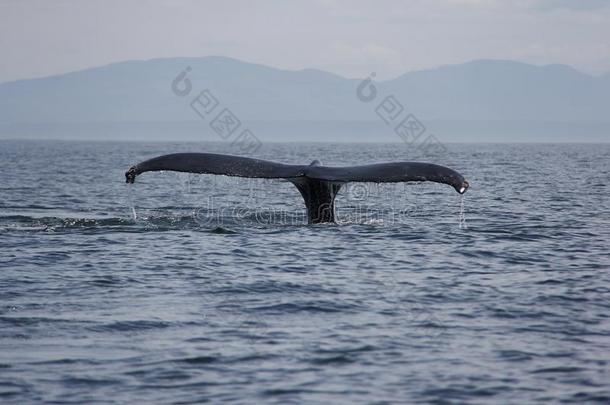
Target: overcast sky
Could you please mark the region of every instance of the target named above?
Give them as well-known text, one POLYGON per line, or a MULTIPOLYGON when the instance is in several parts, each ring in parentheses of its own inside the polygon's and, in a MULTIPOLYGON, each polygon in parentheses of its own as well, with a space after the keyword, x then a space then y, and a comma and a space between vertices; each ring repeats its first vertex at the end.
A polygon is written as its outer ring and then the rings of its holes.
POLYGON ((221 55, 286 69, 318 68, 350 77, 362 77, 375 70, 380 78, 390 78, 408 71, 484 58, 517 60, 537 64, 565 63, 587 73, 598 74, 610 71, 610 0, 423 0, 401 1, 318 0, 296 1, 94 0, 0 0, 0 82, 66 72, 126 60, 162 57, 221 55))

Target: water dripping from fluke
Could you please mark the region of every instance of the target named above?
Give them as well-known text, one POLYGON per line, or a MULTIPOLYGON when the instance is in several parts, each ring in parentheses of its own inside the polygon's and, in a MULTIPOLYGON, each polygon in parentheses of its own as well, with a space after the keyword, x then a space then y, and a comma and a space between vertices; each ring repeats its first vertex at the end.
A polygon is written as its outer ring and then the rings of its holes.
POLYGON ((132 218, 136 223, 138 218, 136 213, 135 206, 133 200, 133 184, 127 184, 127 189, 128 201, 130 209, 130 211, 132 215, 132 218))
POLYGON ((458 220, 459 225, 459 229, 467 229, 468 227, 466 222, 465 211, 465 195, 461 193, 460 200, 460 208, 458 220))

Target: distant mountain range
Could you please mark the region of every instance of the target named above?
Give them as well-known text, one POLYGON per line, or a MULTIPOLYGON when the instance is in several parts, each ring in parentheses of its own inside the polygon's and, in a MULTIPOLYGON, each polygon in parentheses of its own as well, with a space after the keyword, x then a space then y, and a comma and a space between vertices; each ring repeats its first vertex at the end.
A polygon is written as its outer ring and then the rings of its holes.
MULTIPOLYGON (((320 126, 354 128, 359 122, 376 132, 381 131, 385 124, 375 110, 385 97, 392 95, 404 108, 403 114, 411 113, 424 123, 432 123, 448 133, 449 140, 463 140, 460 136, 476 129, 486 132, 511 132, 528 130, 534 135, 545 131, 590 132, 595 140, 608 140, 610 124, 610 73, 600 76, 591 76, 564 65, 535 66, 511 61, 483 60, 406 73, 394 79, 372 83, 378 94, 372 102, 364 102, 357 95, 357 88, 364 78, 350 79, 315 69, 287 71, 227 58, 210 56, 198 58, 176 58, 121 62, 101 67, 49 77, 0 84, 0 137, 18 137, 24 133, 31 135, 44 126, 131 125, 157 126, 165 129, 191 125, 202 120, 190 106, 190 102, 206 88, 219 104, 213 114, 227 107, 243 123, 271 133, 274 123, 284 131, 299 124, 320 130, 320 126), (186 95, 177 95, 171 88, 175 79, 186 67, 192 90, 186 95)), ((185 92, 185 82, 177 81, 174 85, 176 92, 185 92)), ((293 140, 304 140, 295 130, 293 140)))

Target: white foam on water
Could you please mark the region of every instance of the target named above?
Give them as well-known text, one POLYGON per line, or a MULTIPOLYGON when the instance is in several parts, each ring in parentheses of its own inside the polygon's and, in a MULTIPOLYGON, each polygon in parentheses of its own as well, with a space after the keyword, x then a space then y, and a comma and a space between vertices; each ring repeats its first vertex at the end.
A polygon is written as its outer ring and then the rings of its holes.
POLYGON ((458 220, 460 230, 461 229, 465 229, 469 228, 467 226, 465 214, 465 202, 464 204, 465 199, 465 195, 463 193, 460 197, 460 210, 458 220))

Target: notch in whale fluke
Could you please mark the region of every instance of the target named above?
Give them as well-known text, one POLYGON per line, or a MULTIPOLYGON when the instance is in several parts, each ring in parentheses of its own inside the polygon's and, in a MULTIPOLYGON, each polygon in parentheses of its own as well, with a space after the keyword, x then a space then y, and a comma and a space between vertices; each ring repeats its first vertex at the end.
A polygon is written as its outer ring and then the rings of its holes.
POLYGON ((322 166, 318 160, 314 160, 310 165, 289 165, 257 159, 236 156, 206 153, 176 153, 147 160, 131 167, 125 174, 127 183, 134 183, 137 176, 145 172, 167 170, 172 171, 256 178, 280 178, 292 182, 300 192, 306 204, 310 223, 334 222, 334 199, 342 185, 349 182, 417 182, 429 181, 451 185, 460 194, 465 193, 470 186, 461 174, 449 168, 435 164, 418 162, 396 162, 344 167, 334 167, 322 166))

